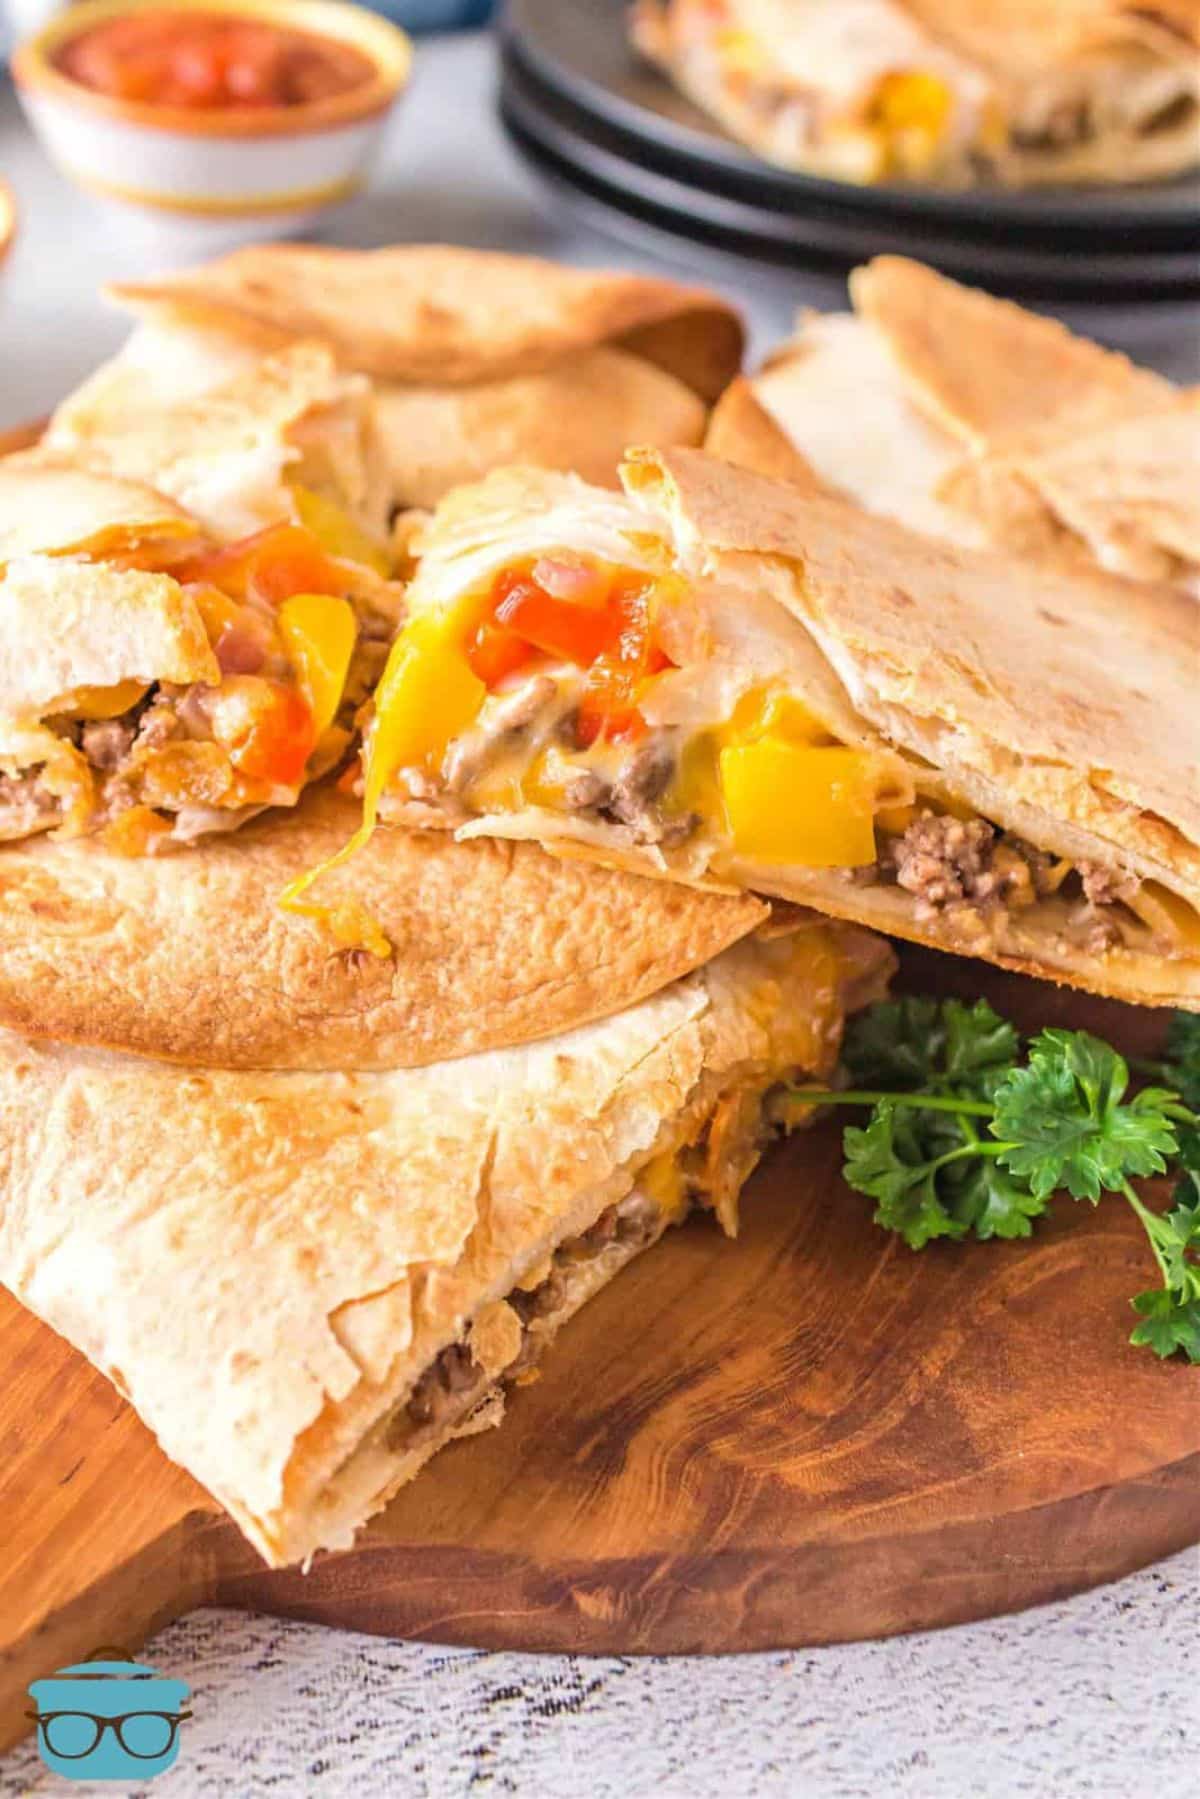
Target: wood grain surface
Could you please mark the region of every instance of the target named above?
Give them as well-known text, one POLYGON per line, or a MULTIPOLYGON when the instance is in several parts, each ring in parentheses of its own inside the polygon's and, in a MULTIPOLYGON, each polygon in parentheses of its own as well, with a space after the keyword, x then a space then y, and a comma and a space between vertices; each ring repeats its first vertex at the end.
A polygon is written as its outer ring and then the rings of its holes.
MULTIPOLYGON (((599 1295, 562 1334, 539 1381, 514 1395, 502 1429, 450 1447, 343 1556, 320 1558, 308 1573, 265 1571, 212 1500, 169 1462, 104 1379, 4 1295, 0 1313, 4 1368, 0 1510, 10 1533, 0 1581, 0 1743, 22 1730, 26 1682, 106 1641, 134 1644, 171 1616, 204 1603, 244 1606, 366 1630, 466 1644, 602 1652, 728 1651, 853 1639, 986 1617, 1111 1579, 1200 1538, 1200 1372, 1128 1347, 1129 1299, 1152 1275, 1142 1234, 1116 1203, 1095 1210, 1063 1200, 1030 1243, 931 1247, 918 1257, 870 1225, 869 1204, 840 1183, 838 1127, 828 1122, 775 1152, 747 1189, 742 1237, 728 1246, 702 1218, 673 1233, 599 1295)), ((988 995, 1027 1025, 1085 1022, 1130 1047, 1143 1047, 1162 1026, 1158 1018, 917 953, 905 960, 907 985, 988 995)))

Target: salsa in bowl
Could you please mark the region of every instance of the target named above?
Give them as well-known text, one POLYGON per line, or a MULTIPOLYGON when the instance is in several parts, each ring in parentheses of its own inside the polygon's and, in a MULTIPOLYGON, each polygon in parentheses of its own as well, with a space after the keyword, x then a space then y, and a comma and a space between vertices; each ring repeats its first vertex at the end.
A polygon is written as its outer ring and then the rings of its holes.
POLYGON ((252 235, 296 229, 361 186, 386 119, 408 79, 412 49, 404 33, 371 11, 336 0, 146 0, 81 0, 17 49, 12 68, 24 108, 50 154, 77 183, 116 203, 213 227, 244 220, 252 235))

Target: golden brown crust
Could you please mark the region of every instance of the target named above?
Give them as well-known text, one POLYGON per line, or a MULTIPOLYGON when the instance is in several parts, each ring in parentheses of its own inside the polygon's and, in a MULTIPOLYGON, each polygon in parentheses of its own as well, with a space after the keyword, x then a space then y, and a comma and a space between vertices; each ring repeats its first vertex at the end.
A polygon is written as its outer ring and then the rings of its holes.
POLYGON ((717 397, 740 365, 743 335, 736 312, 714 293, 659 278, 570 268, 549 261, 447 246, 405 246, 366 252, 313 246, 279 245, 244 249, 198 269, 148 282, 118 284, 110 291, 119 302, 134 309, 239 331, 265 350, 297 337, 320 337, 330 344, 344 366, 393 381, 443 385, 496 380, 546 369, 565 355, 606 344, 621 346, 670 373, 709 402, 717 397))
POLYGON ((380 383, 376 390, 377 429, 396 502, 409 507, 433 507, 454 487, 477 479, 496 465, 519 462, 578 474, 596 484, 618 486, 618 465, 629 441, 699 444, 704 430, 705 406, 682 381, 629 352, 603 345, 566 354, 552 368, 479 383, 439 386, 380 383))
POLYGON ((885 255, 856 270, 850 280, 855 310, 885 337, 903 377, 924 407, 971 448, 997 448, 1011 438, 1028 442, 1031 432, 1048 432, 1054 439, 1177 399, 1177 391, 1166 379, 1071 331, 1057 321, 953 281, 915 261, 885 255))
POLYGON ((1171 579, 1200 559, 1200 404, 1165 379, 1035 313, 957 284, 914 262, 881 257, 852 276, 851 286, 858 312, 889 344, 899 376, 910 386, 917 402, 970 445, 973 454, 945 480, 940 495, 984 526, 991 540, 1020 554, 1077 562, 1088 554, 1101 566, 1142 579, 1171 579))
POLYGON ((714 896, 549 858, 533 845, 457 844, 449 836, 381 830, 347 868, 323 877, 322 899, 359 901, 377 919, 397 948, 393 961, 337 952, 318 924, 280 911, 277 898, 289 878, 326 860, 351 835, 357 806, 326 788, 313 790, 292 815, 263 819, 184 851, 148 860, 122 859, 94 843, 34 842, 0 848, 0 1025, 31 1036, 109 1047, 195 1066, 368 1069, 419 1065, 554 1034, 631 1005, 710 959, 760 923, 767 908, 755 899, 714 896))
POLYGON ((738 945, 703 970, 615 1018, 539 1045, 417 1071, 354 1075, 183 1073, 139 1061, 0 1038, 0 1275, 19 1297, 120 1383, 166 1450, 217 1494, 270 1561, 292 1561, 323 1545, 340 1546, 451 1431, 410 1449, 402 1408, 420 1372, 567 1239, 629 1193, 646 1162, 695 1139, 723 1095, 762 1089, 795 1068, 822 1074, 836 1057, 845 981, 861 986, 868 954, 877 987, 891 960, 884 944, 813 923, 789 938, 738 945))

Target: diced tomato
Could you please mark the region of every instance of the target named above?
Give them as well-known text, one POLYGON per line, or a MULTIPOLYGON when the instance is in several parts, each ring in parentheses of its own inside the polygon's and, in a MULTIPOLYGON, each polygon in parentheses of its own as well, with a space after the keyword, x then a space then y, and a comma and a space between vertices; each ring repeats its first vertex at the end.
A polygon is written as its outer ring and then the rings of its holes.
POLYGON ((506 676, 530 661, 536 653, 532 646, 522 637, 501 625, 486 621, 475 630, 466 647, 467 659, 474 673, 489 689, 494 687, 506 676))
POLYGON ((602 609, 553 598, 528 575, 506 570, 497 578, 494 619, 548 655, 586 668, 610 645, 617 626, 607 607, 602 609))
POLYGON ((213 738, 225 748, 237 770, 249 778, 271 786, 296 787, 302 783, 307 763, 318 737, 312 712, 301 693, 282 683, 251 676, 234 676, 224 682, 210 703, 213 738))
POLYGON ((344 570, 322 550, 314 535, 303 526, 281 523, 191 560, 176 571, 178 580, 191 583, 206 582, 240 598, 254 597, 276 606, 299 592, 344 595, 349 584, 344 570))
POLYGON ((671 665, 654 638, 646 590, 643 584, 627 583, 618 588, 609 604, 612 613, 620 622, 614 645, 592 663, 578 716, 577 737, 584 748, 603 736, 610 741, 631 741, 645 734, 647 726, 636 704, 645 679, 671 665))
POLYGON ((466 649, 473 671, 491 688, 511 671, 524 665, 536 650, 589 671, 578 717, 577 738, 583 747, 603 736, 614 742, 642 736, 647 727, 636 703, 644 680, 672 665, 656 640, 650 606, 653 583, 644 576, 562 558, 542 557, 531 570, 509 569, 500 573, 493 584, 490 616, 479 626, 466 649))

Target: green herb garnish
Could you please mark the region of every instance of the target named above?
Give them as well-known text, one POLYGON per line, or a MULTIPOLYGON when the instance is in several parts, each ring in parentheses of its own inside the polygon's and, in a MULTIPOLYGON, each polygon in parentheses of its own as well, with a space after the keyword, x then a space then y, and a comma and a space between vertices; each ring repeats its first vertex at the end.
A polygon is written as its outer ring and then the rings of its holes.
POLYGON ((917 1251, 936 1238, 1025 1238, 1057 1189, 1096 1205, 1106 1192, 1121 1195, 1143 1223, 1163 1284, 1139 1294, 1131 1302, 1140 1319, 1130 1339, 1164 1357, 1179 1353, 1200 1364, 1200 1113, 1200 1018, 1177 1013, 1173 1018, 1163 1059, 1136 1065, 1162 1082, 1129 1096, 1130 1066, 1111 1046, 1086 1032, 1047 1029, 1023 1046, 1016 1029, 987 1004, 915 998, 877 1004, 850 1022, 842 1058, 853 1085, 843 1091, 797 1089, 796 1104, 868 1106, 869 1120, 844 1132, 845 1179, 876 1202, 875 1221, 917 1251), (1146 1208, 1131 1182, 1178 1169, 1171 1209, 1161 1216, 1146 1208))

